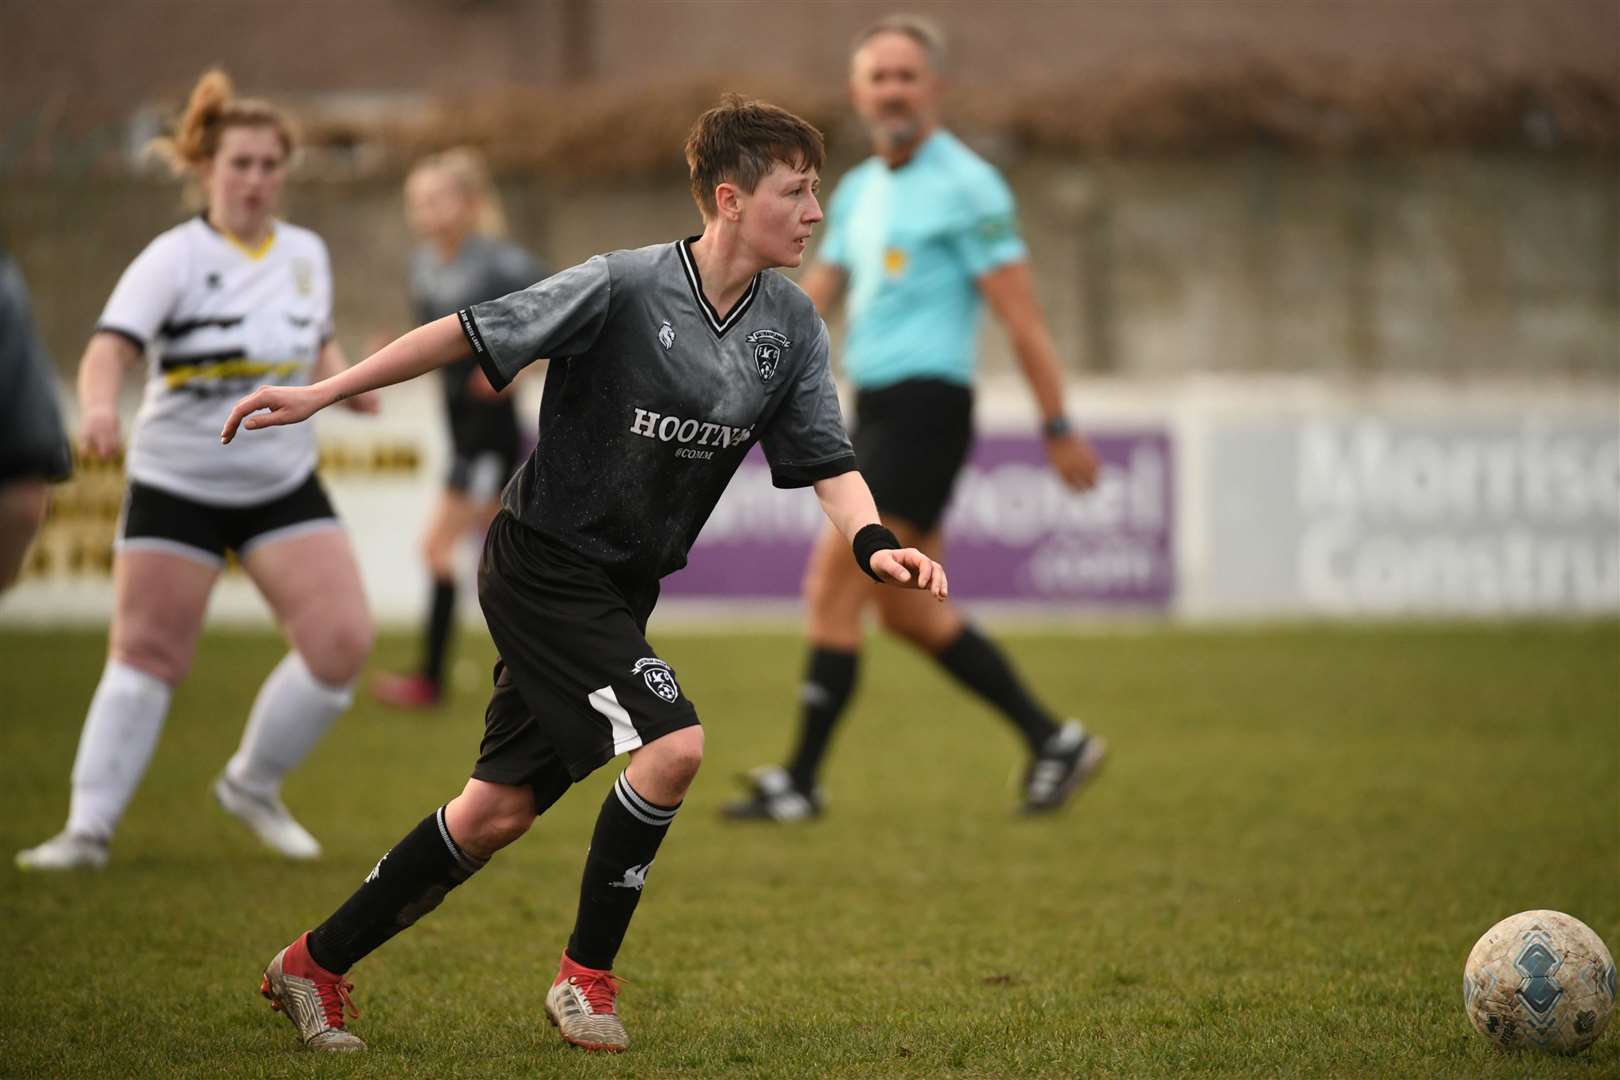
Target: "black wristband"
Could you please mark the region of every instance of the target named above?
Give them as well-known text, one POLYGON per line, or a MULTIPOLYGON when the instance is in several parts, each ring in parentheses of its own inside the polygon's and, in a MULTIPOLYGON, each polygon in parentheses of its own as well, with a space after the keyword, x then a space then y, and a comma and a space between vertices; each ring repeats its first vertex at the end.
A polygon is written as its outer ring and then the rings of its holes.
POLYGON ((1072 425, 1066 416, 1060 414, 1043 422, 1041 432, 1044 438, 1049 439, 1062 438, 1072 433, 1073 429, 1072 425))
POLYGON ((865 526, 858 531, 852 542, 852 546, 856 562, 867 575, 880 582, 884 580, 871 570, 870 561, 875 553, 882 550, 894 550, 902 547, 898 539, 889 529, 878 523, 873 523, 865 526))

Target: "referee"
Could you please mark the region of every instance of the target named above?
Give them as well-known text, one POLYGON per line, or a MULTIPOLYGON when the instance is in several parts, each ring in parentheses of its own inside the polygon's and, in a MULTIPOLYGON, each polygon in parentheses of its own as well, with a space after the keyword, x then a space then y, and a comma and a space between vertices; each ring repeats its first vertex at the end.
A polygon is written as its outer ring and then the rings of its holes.
MULTIPOLYGON (((1065 417, 1059 363, 1038 304, 1011 192, 999 173, 937 123, 945 40, 934 23, 900 14, 868 26, 853 42, 851 98, 876 153, 847 175, 834 192, 819 256, 801 283, 823 315, 847 300, 846 374, 856 389, 853 448, 885 522, 905 544, 939 551, 941 518, 972 439, 974 356, 982 308, 986 302, 1005 327, 1038 406, 1048 461, 1070 488, 1083 491, 1095 483, 1097 458, 1065 417)), ((884 628, 906 639, 1010 721, 1030 751, 1021 809, 1031 814, 1059 808, 1101 763, 1105 747, 1074 721, 1060 724, 1024 685, 1002 652, 951 606, 922 604, 895 590, 872 591, 859 572, 851 573, 836 534, 823 533, 808 563, 805 588, 810 648, 797 746, 785 768, 763 767, 748 774, 748 797, 726 807, 726 816, 739 820, 794 821, 819 816, 822 802, 815 783, 834 730, 856 686, 863 609, 876 603, 884 628)))

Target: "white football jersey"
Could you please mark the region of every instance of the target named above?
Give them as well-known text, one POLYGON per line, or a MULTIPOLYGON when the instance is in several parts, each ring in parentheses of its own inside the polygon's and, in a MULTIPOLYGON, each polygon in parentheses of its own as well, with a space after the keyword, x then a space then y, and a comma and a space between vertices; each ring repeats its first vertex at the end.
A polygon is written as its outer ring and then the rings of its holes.
POLYGON ((133 479, 198 501, 223 505, 247 505, 271 500, 297 487, 316 466, 314 431, 309 423, 243 432, 227 447, 218 438, 234 402, 261 384, 306 385, 321 349, 333 333, 331 272, 325 245, 314 232, 275 220, 268 240, 255 252, 217 230, 199 215, 159 235, 126 269, 101 315, 97 328, 130 338, 148 353, 148 380, 127 453, 127 471, 133 479))

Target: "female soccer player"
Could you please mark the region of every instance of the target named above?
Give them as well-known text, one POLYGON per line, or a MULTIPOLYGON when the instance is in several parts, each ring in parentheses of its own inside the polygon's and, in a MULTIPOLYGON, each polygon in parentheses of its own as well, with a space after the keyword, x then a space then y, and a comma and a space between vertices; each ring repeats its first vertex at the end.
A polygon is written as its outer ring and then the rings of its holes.
MULTIPOLYGON (((238 749, 213 786, 218 802, 284 857, 318 857, 320 845, 283 807, 278 788, 352 699, 350 688, 370 648, 372 632, 355 558, 315 473, 316 451, 311 428, 280 430, 233 455, 221 453, 213 439, 236 397, 259 383, 301 384, 347 367, 331 326, 331 269, 319 236, 274 218, 294 143, 289 123, 273 105, 234 97, 228 76, 214 69, 198 81, 174 137, 159 142, 177 172, 193 178, 207 202, 204 212, 156 237, 124 272, 87 347, 79 372, 82 453, 101 459, 119 454, 121 440, 116 406, 121 375, 150 352, 147 385, 126 458, 130 481, 113 561, 116 597, 107 662, 90 705, 74 764, 68 821, 64 832, 16 857, 22 869, 100 868, 106 863, 108 843, 153 753, 173 692, 192 660, 211 590, 231 550, 265 598, 293 647, 258 692, 238 749)), ((369 398, 349 402, 360 411, 375 411, 369 398)))
POLYGON ((686 146, 694 195, 705 223, 700 237, 592 258, 526 290, 417 328, 347 371, 310 387, 265 387, 238 402, 221 435, 294 423, 335 402, 474 356, 497 388, 538 357, 549 357, 537 448, 509 484, 487 538, 479 578, 480 600, 500 656, 479 759, 462 793, 424 819, 383 857, 355 893, 328 919, 274 956, 260 990, 289 1015, 306 1047, 355 1051, 365 1045, 345 1027, 349 967, 423 915, 519 836, 571 786, 619 753, 631 758, 602 805, 586 858, 577 919, 544 1007, 565 1040, 588 1049, 618 1051, 629 1043, 616 1009, 614 960, 658 850, 702 759, 703 735, 694 707, 644 635, 664 575, 676 571, 746 452, 759 440, 779 487, 813 486, 827 516, 852 544, 856 560, 875 580, 947 594, 944 571, 920 551, 902 548, 882 526, 845 434, 829 370, 827 331, 803 291, 770 267, 797 266, 821 210, 814 190, 824 151, 819 131, 773 105, 730 98, 698 119, 686 146))
MULTIPOLYGON (((519 434, 513 395, 495 392, 475 360, 469 357, 440 370, 452 450, 451 466, 422 543, 433 585, 420 668, 412 674, 376 676, 371 690, 384 703, 408 709, 435 705, 442 697, 446 657, 456 606, 454 555, 457 543, 471 532, 483 533, 498 510, 500 489, 518 464, 519 434)), ((411 257, 410 298, 419 325, 462 309, 524 288, 546 276, 543 267, 523 249, 504 240, 504 216, 484 162, 470 149, 454 149, 423 159, 412 169, 404 188, 409 226, 422 241, 411 257)))

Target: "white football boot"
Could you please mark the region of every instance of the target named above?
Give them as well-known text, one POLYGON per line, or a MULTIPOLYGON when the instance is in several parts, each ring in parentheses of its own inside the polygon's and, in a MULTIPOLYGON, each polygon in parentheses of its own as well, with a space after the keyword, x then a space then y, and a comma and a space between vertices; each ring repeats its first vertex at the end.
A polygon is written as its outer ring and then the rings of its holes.
POLYGON ((750 791, 749 797, 727 804, 721 811, 725 818, 737 821, 765 821, 783 823, 808 821, 820 817, 823 808, 820 790, 806 793, 799 790, 786 770, 776 766, 763 766, 752 770, 740 779, 750 791))
POLYGON ((1100 738, 1085 733, 1077 722, 1069 721, 1050 738, 1040 752, 1031 762, 1025 775, 1023 813, 1029 815, 1048 813, 1061 807, 1100 769, 1106 754, 1106 745, 1100 738))
POLYGON ((628 1036, 616 1009, 617 984, 622 980, 608 971, 587 968, 576 963, 564 952, 558 974, 545 999, 545 1009, 549 1022, 558 1028, 562 1039, 573 1045, 590 1051, 621 1052, 629 1046, 628 1036))
POLYGON ((220 806, 247 826, 268 846, 288 859, 312 860, 320 857, 322 849, 314 837, 294 819, 278 797, 259 794, 244 788, 222 773, 214 784, 213 793, 220 806))
POLYGON ((64 831, 35 847, 18 852, 13 860, 18 869, 25 871, 45 870, 50 871, 85 869, 102 869, 108 861, 108 843, 104 840, 64 831))
POLYGON ((336 1053, 366 1050, 364 1041, 346 1030, 345 1011, 354 1019, 361 1015, 349 996, 354 986, 344 978, 320 967, 308 952, 306 932, 275 956, 265 971, 261 982, 260 993, 271 1002, 273 1009, 284 1013, 294 1025, 305 1048, 336 1053))

